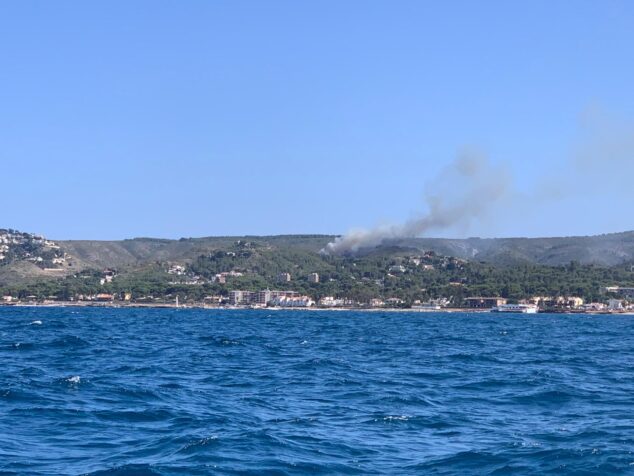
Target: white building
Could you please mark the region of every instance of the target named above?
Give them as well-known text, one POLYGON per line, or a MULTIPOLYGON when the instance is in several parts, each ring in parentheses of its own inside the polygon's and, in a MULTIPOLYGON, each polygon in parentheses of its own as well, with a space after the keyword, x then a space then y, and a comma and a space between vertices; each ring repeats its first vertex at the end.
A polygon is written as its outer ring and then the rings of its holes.
POLYGON ((269 305, 280 307, 301 307, 305 308, 314 306, 315 302, 311 298, 307 296, 289 297, 284 296, 280 296, 273 299, 269 301, 269 305))
POLYGON ((613 311, 621 311, 625 309, 623 305, 623 301, 619 299, 610 299, 608 302, 608 310, 613 311))
POLYGON ((251 301, 255 304, 262 305, 266 305, 270 302, 272 298, 271 295, 271 291, 267 289, 268 290, 262 290, 255 293, 252 297, 251 301))
POLYGON ((253 292, 250 291, 234 290, 229 292, 229 303, 233 305, 246 304, 250 303, 253 292))
POLYGON ((168 274, 177 275, 184 275, 186 271, 186 270, 185 266, 181 265, 171 265, 169 269, 168 270, 168 274))
POLYGON ((290 298, 299 296, 299 293, 295 291, 288 291, 272 290, 274 291, 270 291, 271 295, 271 299, 274 299, 280 297, 286 297, 290 298))
POLYGON ((319 306, 324 307, 337 307, 344 306, 345 304, 345 300, 343 299, 337 299, 332 296, 325 296, 327 297, 322 297, 318 302, 319 306))

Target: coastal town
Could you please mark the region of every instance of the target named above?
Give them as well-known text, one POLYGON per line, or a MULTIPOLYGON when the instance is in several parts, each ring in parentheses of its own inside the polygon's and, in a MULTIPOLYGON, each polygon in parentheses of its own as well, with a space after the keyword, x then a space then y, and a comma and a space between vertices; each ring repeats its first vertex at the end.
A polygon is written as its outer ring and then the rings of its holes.
MULTIPOLYGON (((179 296, 157 297, 150 295, 133 296, 131 292, 112 293, 104 292, 89 294, 78 294, 66 299, 59 299, 53 295, 42 298, 34 295, 21 296, 5 295, 1 297, 0 304, 5 306, 36 305, 115 306, 163 307, 245 309, 261 309, 268 308, 279 309, 384 310, 454 312, 460 311, 479 312, 488 312, 509 304, 509 299, 497 296, 492 297, 474 296, 467 297, 457 306, 451 297, 443 297, 426 301, 415 300, 411 303, 396 297, 381 298, 373 297, 366 301, 361 301, 345 297, 326 296, 316 297, 301 294, 293 290, 274 290, 266 289, 257 291, 232 289, 225 294, 207 295, 200 301, 184 299, 179 301, 179 296)), ((530 306, 540 312, 567 313, 627 313, 634 312, 634 287, 607 286, 601 289, 604 299, 596 302, 585 302, 583 298, 575 296, 536 296, 526 299, 517 300, 518 305, 530 306)), ((178 285, 197 286, 204 284, 204 280, 197 276, 187 277, 184 265, 173 265, 167 274, 184 277, 180 280, 171 282, 178 285)), ((112 283, 118 273, 113 269, 104 269, 99 280, 101 286, 112 283)), ((232 271, 214 276, 213 281, 226 285, 228 278, 242 276, 240 272, 232 271)), ((282 281, 291 282, 291 273, 284 273, 278 277, 282 281)), ((319 273, 311 273, 309 279, 314 283, 319 283, 319 273)))
MULTIPOLYGON (((450 312, 462 310, 477 312, 500 310, 569 313, 626 313, 634 311, 634 274, 631 267, 611 268, 584 267, 573 262, 566 266, 533 268, 497 267, 460 258, 441 255, 430 250, 414 253, 397 250, 392 254, 373 256, 332 257, 309 251, 290 251, 274 247, 262 240, 239 240, 226 242, 223 249, 216 248, 183 260, 171 260, 97 268, 88 261, 94 254, 94 246, 86 252, 80 249, 83 260, 76 256, 76 249, 39 235, 10 230, 0 230, 0 305, 146 306, 255 309, 329 309, 396 310, 450 312), (16 271, 29 273, 15 283, 16 271)), ((108 260, 112 253, 109 249, 100 262, 108 260)))

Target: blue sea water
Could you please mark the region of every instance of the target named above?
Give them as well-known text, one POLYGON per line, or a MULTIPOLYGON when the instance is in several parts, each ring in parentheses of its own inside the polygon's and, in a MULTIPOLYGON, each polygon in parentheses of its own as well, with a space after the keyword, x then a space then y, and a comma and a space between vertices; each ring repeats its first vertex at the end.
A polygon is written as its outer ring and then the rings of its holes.
POLYGON ((634 474, 634 317, 622 316, 462 314, 58 308, 0 308, 0 474, 184 475, 217 474, 634 474))

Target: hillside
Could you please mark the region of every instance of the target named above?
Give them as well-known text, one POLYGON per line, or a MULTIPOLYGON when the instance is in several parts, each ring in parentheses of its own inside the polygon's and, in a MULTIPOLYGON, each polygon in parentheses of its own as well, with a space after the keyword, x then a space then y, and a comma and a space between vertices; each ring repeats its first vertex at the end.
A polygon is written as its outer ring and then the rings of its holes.
POLYGON ((105 293, 120 296, 129 294, 136 299, 172 299, 178 295, 182 300, 199 301, 208 296, 227 296, 231 290, 257 290, 282 288, 313 297, 334 296, 366 303, 375 298, 394 298, 406 303, 432 299, 453 299, 454 304, 471 295, 493 295, 513 299, 521 299, 532 296, 580 296, 591 300, 601 299, 601 289, 608 286, 634 286, 634 232, 591 237, 490 239, 414 239, 395 242, 352 256, 327 256, 319 252, 333 237, 321 235, 218 237, 173 240, 142 238, 118 241, 54 241, 32 234, 4 230, 0 268, 0 291, 9 296, 68 299, 105 293))
MULTIPOLYGON (((11 230, 0 230, 0 284, 27 282, 36 279, 64 277, 85 269, 113 268, 130 271, 161 263, 173 263, 192 264, 201 256, 231 249, 238 242, 252 242, 269 254, 278 254, 281 261, 288 261, 289 256, 311 262, 314 268, 322 268, 323 259, 318 253, 335 236, 321 235, 238 236, 170 239, 137 238, 115 241, 76 240, 68 241, 52 241, 40 236, 11 230)), ((364 252, 361 256, 392 258, 432 251, 442 256, 449 256, 499 266, 535 265, 560 266, 575 261, 583 265, 615 266, 634 262, 634 231, 619 233, 580 237, 464 239, 421 238, 401 240, 364 252)))
POLYGON ((423 249, 429 249, 441 254, 490 263, 495 265, 538 264, 553 266, 562 265, 574 261, 584 264, 594 264, 604 266, 612 266, 634 261, 634 231, 588 236, 537 238, 503 238, 483 239, 479 238, 457 239, 445 239, 423 238, 401 241, 400 245, 423 249))
POLYGON ((300 251, 317 253, 324 245, 335 237, 322 235, 278 235, 276 236, 242 236, 224 237, 182 238, 178 240, 155 239, 149 238, 137 238, 118 241, 91 241, 83 240, 58 242, 65 252, 75 257, 85 265, 93 265, 99 267, 112 267, 131 266, 160 261, 191 261, 200 255, 216 251, 229 249, 233 244, 239 241, 249 242, 254 241, 264 246, 268 246, 274 249, 292 249, 300 251))
MULTIPOLYGON (((634 231, 593 236, 538 238, 494 238, 490 239, 474 238, 461 239, 419 238, 398 241, 368 252, 398 255, 414 251, 433 251, 441 255, 485 262, 495 265, 537 264, 553 266, 562 265, 574 261, 584 264, 594 264, 604 266, 612 266, 634 261, 634 231)), ((114 267, 158 261, 185 261, 194 259, 198 255, 218 250, 226 249, 238 240, 253 241, 270 246, 275 249, 292 249, 308 252, 318 253, 335 236, 321 235, 282 235, 274 236, 211 237, 170 240, 140 238, 118 241, 60 241, 60 247, 86 265, 93 265, 101 267, 114 267)))
MULTIPOLYGON (((135 267, 158 262, 191 262, 200 255, 228 249, 237 241, 251 241, 274 250, 292 250, 316 254, 335 236, 319 235, 238 236, 193 238, 183 238, 178 240, 138 238, 115 241, 76 240, 68 241, 50 241, 38 236, 20 232, 13 232, 20 238, 11 240, 24 242, 12 244, 4 243, 4 259, 0 260, 0 282, 8 275, 26 277, 41 277, 53 274, 68 274, 85 268, 108 268, 135 267), (54 268, 60 268, 58 273, 53 272, 54 268), (7 253, 9 245, 13 251, 7 253)), ((396 256, 423 251, 433 251, 440 255, 450 256, 502 266, 525 264, 537 264, 551 266, 563 265, 573 261, 604 266, 613 266, 634 261, 634 231, 594 236, 536 238, 494 238, 490 239, 474 238, 461 239, 421 238, 401 240, 364 253, 373 255, 396 256)))

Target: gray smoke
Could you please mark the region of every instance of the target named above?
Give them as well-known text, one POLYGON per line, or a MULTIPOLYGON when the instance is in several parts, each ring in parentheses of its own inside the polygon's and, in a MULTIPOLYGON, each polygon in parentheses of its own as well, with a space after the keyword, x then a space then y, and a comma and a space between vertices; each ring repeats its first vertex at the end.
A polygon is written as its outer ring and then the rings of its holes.
POLYGON ((379 227, 368 230, 353 230, 329 243, 320 252, 331 255, 354 254, 361 250, 373 248, 394 240, 418 237, 431 230, 443 230, 458 227, 466 230, 472 222, 484 218, 492 206, 506 196, 509 189, 510 177, 506 169, 492 164, 486 158, 472 154, 464 154, 442 171, 439 177, 427 185, 424 193, 428 211, 424 216, 412 219, 402 224, 379 227))
MULTIPOLYGON (((533 192, 523 194, 522 200, 516 200, 513 205, 512 215, 521 216, 526 220, 532 215, 539 214, 542 220, 547 220, 549 213, 561 214, 564 210, 556 208, 557 202, 566 202, 578 211, 589 204, 596 207, 594 211, 584 209, 593 224, 598 227, 592 233, 603 233, 610 224, 609 214, 604 214, 599 211, 601 207, 611 207, 610 199, 615 205, 620 199, 624 203, 634 203, 634 188, 631 183, 634 172, 634 122, 630 119, 614 115, 597 106, 584 111, 580 118, 579 129, 570 147, 570 154, 559 162, 554 161, 543 175, 532 181, 533 192)), ((630 214, 624 213, 622 223, 612 230, 634 228, 630 214)))
POLYGON ((634 123, 630 120, 610 115, 603 110, 594 108, 586 111, 582 118, 582 138, 575 147, 571 163, 571 169, 582 179, 595 180, 603 175, 608 175, 611 184, 619 183, 626 186, 624 192, 631 196, 631 181, 634 170, 634 123))
MULTIPOLYGON (((563 200, 593 199, 598 203, 608 197, 614 197, 614 203, 631 203, 634 199, 634 188, 631 183, 634 172, 634 122, 608 114, 602 109, 593 108, 586 111, 582 116, 580 134, 573 144, 570 156, 550 166, 547 173, 532 182, 532 190, 526 193, 515 190, 507 169, 493 164, 484 158, 473 154, 464 154, 442 171, 439 177, 425 187, 426 214, 401 224, 374 228, 369 230, 354 230, 330 243, 321 251, 325 254, 353 254, 365 249, 370 249, 391 241, 422 236, 431 231, 444 231, 454 228, 466 231, 472 222, 485 219, 493 207, 503 204, 508 215, 529 217, 537 212, 545 216, 552 212, 554 203, 563 200)), ((624 214, 623 223, 626 228, 633 226, 628 214, 624 214)))

